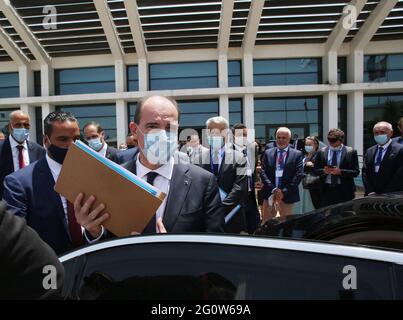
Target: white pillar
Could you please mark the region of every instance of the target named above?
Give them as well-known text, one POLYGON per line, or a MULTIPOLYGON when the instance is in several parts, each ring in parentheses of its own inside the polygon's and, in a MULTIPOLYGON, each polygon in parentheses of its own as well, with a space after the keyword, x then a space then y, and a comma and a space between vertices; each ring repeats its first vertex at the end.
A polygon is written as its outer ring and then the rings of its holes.
POLYGON ((336 92, 330 92, 323 95, 323 140, 325 140, 325 138, 330 129, 334 128, 338 128, 338 97, 336 92))
POLYGON ((117 139, 117 146, 118 146, 122 143, 126 143, 126 137, 128 133, 128 117, 127 102, 124 100, 117 100, 116 103, 116 117, 117 139))
POLYGON ((253 56, 250 54, 245 54, 243 57, 242 65, 243 71, 243 86, 245 87, 249 87, 253 86, 253 56))
POLYGON ((36 120, 35 107, 27 104, 22 104, 20 107, 21 110, 29 115, 30 119, 30 128, 29 133, 30 131, 29 139, 30 141, 34 141, 42 144, 42 141, 37 142, 39 141, 36 140, 36 120))
POLYGON ((54 78, 54 72, 53 68, 49 65, 45 64, 41 64, 41 96, 49 96, 54 95, 55 91, 54 78))
POLYGON ((253 94, 246 94, 243 99, 243 122, 247 127, 247 128, 251 130, 249 132, 251 135, 250 139, 248 135, 248 139, 253 142, 255 138, 254 135, 254 130, 255 126, 254 121, 254 98, 253 94))
POLYGON ((42 116, 42 122, 45 119, 48 114, 54 111, 55 111, 55 106, 51 104, 47 103, 43 103, 41 106, 42 116))
MULTIPOLYGON (((364 98, 363 91, 356 91, 356 92, 349 94, 347 100, 347 117, 348 145, 352 147, 358 151, 358 155, 363 155, 363 142, 364 120, 364 98)), ((362 157, 360 157, 360 162, 362 162, 362 157)))
POLYGON ((147 59, 139 59, 138 62, 138 67, 139 87, 139 91, 148 91, 148 64, 146 60, 147 59))
POLYGON ((323 83, 326 84, 337 84, 337 53, 336 51, 331 51, 326 53, 323 57, 322 61, 323 77, 323 83))
POLYGON ((127 91, 127 85, 126 66, 123 60, 115 60, 115 88, 116 92, 123 92, 127 91))
POLYGON ((219 55, 218 64, 218 69, 219 83, 219 87, 222 88, 227 88, 228 86, 228 62, 227 55, 219 55))
POLYGON ((18 71, 19 69, 19 85, 20 97, 26 97, 33 96, 34 90, 34 80, 33 71, 27 66, 21 65, 23 66, 19 66, 18 71))
POLYGON ((363 77, 364 71, 364 56, 363 51, 359 50, 356 50, 349 55, 347 59, 347 74, 348 82, 351 83, 362 83, 363 81, 364 75, 363 77))
POLYGON ((228 95, 220 95, 219 100, 219 115, 223 117, 229 121, 229 100, 228 95))

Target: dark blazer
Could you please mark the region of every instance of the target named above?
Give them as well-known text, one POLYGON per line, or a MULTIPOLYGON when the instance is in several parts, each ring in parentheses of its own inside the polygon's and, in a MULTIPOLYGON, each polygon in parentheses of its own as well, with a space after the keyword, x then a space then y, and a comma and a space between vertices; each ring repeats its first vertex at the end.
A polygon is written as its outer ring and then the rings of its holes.
POLYGON ((6 202, 0 202, 0 281, 1 285, 0 296, 0 300, 7 299, 39 299, 60 298, 59 294, 62 287, 64 276, 64 270, 56 255, 50 247, 44 242, 40 238, 34 230, 26 225, 26 221, 6 211, 6 202), (56 268, 57 276, 57 290, 45 290, 43 287, 44 276, 48 275, 43 273, 43 268, 48 265, 52 265, 56 268))
MULTIPOLYGON (((239 204, 243 207, 245 206, 248 194, 247 175, 247 162, 244 156, 241 152, 235 150, 231 147, 225 147, 224 155, 219 170, 217 179, 218 185, 227 195, 225 199, 221 202, 224 206, 226 213, 228 213, 239 204)), ((211 172, 210 155, 210 149, 203 149, 202 154, 202 163, 197 165, 199 166, 207 171, 211 172)))
POLYGON ((401 136, 399 136, 392 139, 392 141, 396 143, 403 144, 403 137, 401 136))
POLYGON ((362 177, 365 189, 365 194, 367 195, 372 192, 379 193, 383 193, 399 191, 403 191, 403 145, 397 143, 392 141, 387 150, 381 163, 379 171, 376 175, 375 170, 375 158, 378 146, 376 145, 371 147, 366 151, 362 171, 362 177))
POLYGON ((135 155, 138 151, 139 149, 136 147, 134 147, 129 149, 123 150, 117 150, 117 152, 109 158, 111 160, 118 164, 122 164, 129 161, 133 159, 135 155))
MULTIPOLYGON (((167 201, 162 221, 168 233, 205 232, 224 232, 224 212, 221 204, 220 197, 215 177, 210 173, 192 164, 179 163, 174 165, 167 201)), ((122 166, 136 175, 136 164, 137 156, 125 164, 122 166)))
MULTIPOLYGON (((287 156, 285 162, 283 173, 282 182, 283 184, 282 191, 284 195, 283 201, 286 203, 294 203, 299 201, 300 199, 298 186, 301 181, 303 174, 303 154, 299 151, 290 147, 289 147, 287 156)), ((262 161, 261 179, 264 185, 264 192, 265 198, 269 197, 276 186, 276 181, 275 177, 277 154, 277 148, 272 148, 266 150, 263 156, 262 161)))
POLYGON ((113 147, 108 145, 105 156, 107 159, 111 159, 116 156, 116 155, 118 151, 117 149, 113 147))
POLYGON ((25 218, 29 226, 33 228, 46 243, 53 248, 55 252, 59 255, 73 249, 72 243, 70 237, 62 202, 59 194, 54 189, 55 183, 49 167, 45 157, 36 162, 6 177, 4 181, 4 199, 8 204, 8 209, 16 215, 25 218))
MULTIPOLYGON (((10 135, 4 140, 0 141, 0 200, 3 193, 3 183, 5 176, 6 176, 14 171, 14 167, 12 154, 10 142, 10 135)), ((40 159, 45 156, 45 149, 41 146, 35 143, 36 142, 27 141, 28 152, 29 156, 30 163, 34 162, 40 159)))
MULTIPOLYGON (((360 172, 357 151, 352 148, 347 146, 343 146, 341 153, 340 165, 341 173, 340 177, 342 188, 343 196, 340 198, 348 200, 354 199, 355 195, 356 187, 354 182, 354 178, 358 176, 360 172)), ((315 174, 321 177, 320 180, 322 187, 325 183, 327 175, 324 174, 324 167, 328 165, 328 160, 329 146, 318 151, 316 156, 314 170, 315 174)))

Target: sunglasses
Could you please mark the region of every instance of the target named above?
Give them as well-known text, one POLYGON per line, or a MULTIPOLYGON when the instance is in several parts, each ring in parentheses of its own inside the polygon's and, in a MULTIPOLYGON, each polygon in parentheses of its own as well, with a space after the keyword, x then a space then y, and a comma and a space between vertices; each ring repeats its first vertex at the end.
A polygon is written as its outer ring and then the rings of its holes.
POLYGON ((329 143, 335 143, 340 140, 337 138, 328 137, 327 139, 329 143))

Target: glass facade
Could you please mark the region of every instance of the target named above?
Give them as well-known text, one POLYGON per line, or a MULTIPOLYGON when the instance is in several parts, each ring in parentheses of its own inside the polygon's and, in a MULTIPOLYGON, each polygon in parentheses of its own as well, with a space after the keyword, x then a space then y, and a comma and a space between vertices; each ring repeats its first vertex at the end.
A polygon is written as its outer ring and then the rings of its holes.
MULTIPOLYGON (((135 102, 131 102, 127 104, 128 118, 128 125, 130 125, 130 122, 134 121, 134 117, 135 111, 137 107, 137 103, 135 102)), ((130 129, 129 127, 129 131, 130 133, 130 129)))
POLYGON ((218 87, 218 78, 217 61, 210 61, 208 62, 196 62, 174 63, 152 64, 149 65, 150 90, 188 89, 197 88, 214 88, 218 87))
POLYGON ((310 135, 314 135, 321 138, 322 134, 322 97, 300 97, 296 98, 280 98, 258 99, 254 99, 255 138, 262 143, 267 143, 275 138, 275 132, 278 127, 283 126, 289 127, 293 135, 297 135, 300 139, 310 135))
POLYGON ((42 108, 40 107, 35 107, 35 114, 36 132, 36 140, 41 146, 43 143, 43 127, 42 112, 42 108))
POLYGON ((315 84, 319 84, 322 82, 321 77, 321 58, 303 58, 299 59, 281 59, 259 60, 254 60, 253 64, 254 80, 254 85, 257 86, 284 85, 315 84))
POLYGON ((10 113, 18 109, 15 108, 13 109, 0 109, 0 132, 1 130, 4 134, 8 134, 8 127, 9 117, 10 113))
POLYGON ((19 97, 19 76, 18 72, 14 72, 10 73, 0 73, 0 98, 19 97))
POLYGON ((231 87, 241 87, 242 85, 242 78, 241 65, 241 61, 235 60, 233 61, 228 61, 228 86, 231 87))
POLYGON ((105 131, 105 136, 107 143, 111 145, 116 147, 116 139, 117 135, 116 124, 116 108, 114 104, 101 104, 97 105, 58 106, 56 110, 62 110, 67 112, 71 112, 78 120, 81 131, 83 127, 87 122, 94 121, 98 122, 105 131))
POLYGON ((338 57, 337 63, 338 71, 337 69, 338 73, 337 83, 347 83, 347 57, 338 57))
POLYGON ((366 55, 364 58, 364 82, 374 82, 397 81, 403 81, 403 54, 392 54, 390 55, 366 55))
POLYGON ((77 94, 92 93, 115 92, 115 75, 114 66, 108 67, 96 67, 90 68, 68 69, 55 70, 55 89, 56 95, 77 94))
POLYGON ((232 126, 238 123, 242 123, 243 121, 243 108, 242 99, 229 99, 229 120, 230 126, 232 126))
POLYGON ((138 66, 132 65, 134 66, 128 66, 127 69, 127 91, 138 91, 139 89, 139 81, 138 70, 138 66))
POLYGON ((41 96, 41 72, 39 71, 34 71, 33 76, 34 74, 34 96, 41 96))
POLYGON ((403 93, 398 94, 382 95, 365 95, 364 98, 364 151, 375 144, 373 137, 373 127, 377 122, 382 121, 386 121, 392 124, 394 129, 394 134, 398 136, 399 132, 397 129, 397 122, 399 118, 403 116, 403 93))

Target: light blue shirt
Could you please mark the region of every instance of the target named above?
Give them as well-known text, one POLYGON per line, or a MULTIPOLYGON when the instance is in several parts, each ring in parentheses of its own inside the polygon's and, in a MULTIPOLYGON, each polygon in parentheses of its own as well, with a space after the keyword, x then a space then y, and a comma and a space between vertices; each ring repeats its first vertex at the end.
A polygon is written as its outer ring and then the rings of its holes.
MULTIPOLYGON (((336 151, 331 150, 331 148, 329 148, 328 153, 328 164, 329 166, 332 165, 332 161, 333 153, 336 152, 337 152, 337 167, 340 167, 342 152, 344 146, 342 143, 340 150, 336 151)), ((325 183, 326 182, 327 184, 331 184, 331 174, 327 175, 325 183)), ((341 184, 340 176, 339 178, 338 176, 337 183, 337 184, 341 184)))

